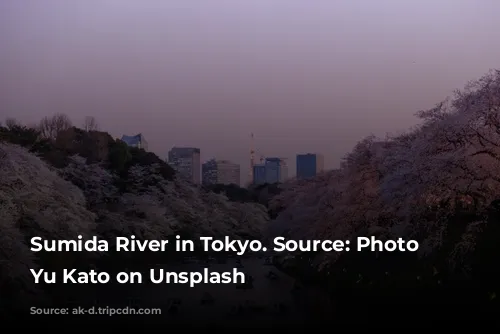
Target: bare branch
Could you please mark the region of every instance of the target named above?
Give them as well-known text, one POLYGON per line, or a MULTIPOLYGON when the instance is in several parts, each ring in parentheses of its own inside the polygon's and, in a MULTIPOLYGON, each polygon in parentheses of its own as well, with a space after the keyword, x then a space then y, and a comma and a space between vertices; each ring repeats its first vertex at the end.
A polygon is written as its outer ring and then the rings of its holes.
POLYGON ((40 121, 39 126, 39 130, 42 137, 55 140, 60 132, 65 130, 71 127, 72 123, 68 116, 64 114, 58 113, 50 117, 45 117, 40 121))
POLYGON ((7 118, 5 121, 5 127, 9 129, 11 129, 15 127, 20 125, 20 124, 16 119, 12 118, 7 118))
POLYGON ((84 121, 83 128, 86 131, 99 131, 99 125, 96 119, 92 116, 86 116, 84 121))

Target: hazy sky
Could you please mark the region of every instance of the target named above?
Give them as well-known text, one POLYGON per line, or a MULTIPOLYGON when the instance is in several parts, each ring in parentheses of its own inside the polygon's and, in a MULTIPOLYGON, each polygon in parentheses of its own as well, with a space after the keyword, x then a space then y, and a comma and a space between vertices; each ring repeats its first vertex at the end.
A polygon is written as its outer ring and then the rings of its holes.
POLYGON ((382 136, 387 132, 397 132, 415 124, 414 111, 432 106, 468 80, 477 78, 490 69, 500 67, 500 0, 190 0, 0 0, 0 118, 13 117, 25 122, 36 122, 43 116, 58 112, 67 113, 78 126, 86 115, 96 116, 102 128, 115 135, 143 133, 153 151, 164 158, 172 145, 201 147, 203 159, 215 157, 233 160, 242 164, 243 180, 248 172, 249 133, 255 132, 257 151, 264 155, 288 157, 294 173, 296 152, 323 152, 328 168, 337 167, 340 159, 362 137, 371 133, 382 136))

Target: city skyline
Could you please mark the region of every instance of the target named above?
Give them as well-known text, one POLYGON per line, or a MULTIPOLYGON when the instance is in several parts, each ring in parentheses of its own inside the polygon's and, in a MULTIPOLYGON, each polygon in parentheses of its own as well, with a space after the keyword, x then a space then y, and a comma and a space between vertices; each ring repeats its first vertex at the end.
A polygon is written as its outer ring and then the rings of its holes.
MULTIPOLYGON (((254 161, 253 166, 249 166, 253 171, 251 179, 241 174, 241 165, 225 158, 212 157, 205 160, 201 159, 202 151, 199 147, 191 147, 175 146, 170 149, 165 159, 175 170, 191 179, 195 183, 199 183, 207 185, 212 184, 235 184, 239 186, 243 186, 250 183, 255 184, 282 182, 294 177, 303 178, 308 178, 325 171, 324 164, 324 156, 320 153, 299 153, 295 155, 295 162, 298 172, 301 164, 303 170, 295 175, 289 173, 289 165, 286 157, 268 157, 260 156, 260 159, 254 161), (260 168, 264 174, 259 177, 255 177, 255 171, 260 168), (271 171, 271 174, 278 173, 269 177, 269 166, 278 163, 276 166, 271 166, 271 170, 277 168, 275 172, 271 171), (198 171, 201 177, 194 176, 198 171)), ((143 141, 147 143, 142 134, 129 137, 134 138, 140 137, 143 141)), ((125 142, 132 147, 137 145, 137 141, 129 142, 125 142)), ((256 152, 252 150, 249 153, 249 158, 256 152)), ((124 135, 122 139, 128 137, 124 135)))
MULTIPOLYGON (((173 148, 196 148, 200 150, 200 163, 203 164, 212 160, 230 161, 239 165, 241 169, 241 175, 240 180, 241 184, 245 184, 248 180, 248 171, 250 168, 250 160, 251 156, 250 149, 247 149, 247 161, 243 163, 238 162, 232 157, 226 154, 218 156, 208 154, 204 154, 204 149, 199 145, 172 145, 165 155, 154 151, 161 158, 168 162, 168 152, 173 148)), ((266 155, 260 153, 266 151, 255 147, 254 160, 256 166, 267 158, 271 158, 279 156, 287 160, 293 161, 295 163, 287 164, 288 170, 288 177, 296 177, 296 165, 295 161, 299 155, 316 154, 321 155, 323 159, 322 168, 326 170, 334 169, 339 166, 335 166, 330 168, 324 167, 324 154, 316 151, 314 149, 310 151, 298 151, 291 156, 287 156, 285 157, 276 152, 266 155)), ((252 146, 249 135, 249 147, 252 146)))
MULTIPOLYGON (((200 174, 200 179, 194 183, 209 184, 235 184, 241 186, 251 183, 255 184, 268 182, 256 181, 254 174, 250 180, 248 176, 241 173, 241 165, 226 158, 212 157, 208 159, 201 159, 203 150, 198 147, 173 146, 169 151, 165 160, 167 163, 171 164, 173 168, 182 174, 186 174, 191 178, 193 177, 193 165, 198 164, 197 169, 200 174), (224 165, 223 169, 237 169, 238 178, 238 182, 226 182, 227 177, 233 180, 234 176, 229 176, 217 174, 219 164, 224 165), (197 155, 195 160, 191 156, 194 151, 197 155), (184 161, 180 162, 179 158, 184 159, 188 158, 189 162, 184 161), (187 172, 184 170, 187 164, 190 165, 187 172)), ((285 161, 289 159, 285 157, 267 157, 261 156, 254 164, 251 168, 255 171, 255 168, 262 167, 265 174, 267 174, 265 166, 270 162, 279 162, 281 167, 275 182, 283 182, 288 179, 300 176, 289 173, 289 164, 285 161)), ((295 163, 298 167, 300 158, 304 156, 313 156, 319 161, 314 163, 314 174, 325 171, 324 164, 324 155, 317 153, 299 153, 295 155, 295 163)), ((270 177, 264 176, 265 179, 270 177)), ((249 151, 249 157, 251 156, 249 151)))

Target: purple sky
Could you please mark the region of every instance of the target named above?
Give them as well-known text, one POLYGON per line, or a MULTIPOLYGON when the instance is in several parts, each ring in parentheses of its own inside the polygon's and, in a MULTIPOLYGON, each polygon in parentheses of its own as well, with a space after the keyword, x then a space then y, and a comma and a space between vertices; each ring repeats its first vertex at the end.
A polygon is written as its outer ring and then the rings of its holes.
POLYGON ((153 151, 164 158, 172 145, 201 147, 203 160, 214 156, 242 163, 243 182, 248 171, 249 134, 255 132, 257 151, 264 155, 289 157, 293 173, 296 153, 319 152, 324 154, 327 167, 337 167, 340 159, 362 137, 371 133, 382 136, 387 132, 396 133, 415 124, 414 111, 432 106, 471 79, 477 78, 490 69, 500 67, 500 0, 486 0, 185 0, 0 0, 0 118, 11 117, 30 123, 56 112, 65 112, 79 126, 86 115, 96 116, 102 128, 115 135, 143 133, 153 151))

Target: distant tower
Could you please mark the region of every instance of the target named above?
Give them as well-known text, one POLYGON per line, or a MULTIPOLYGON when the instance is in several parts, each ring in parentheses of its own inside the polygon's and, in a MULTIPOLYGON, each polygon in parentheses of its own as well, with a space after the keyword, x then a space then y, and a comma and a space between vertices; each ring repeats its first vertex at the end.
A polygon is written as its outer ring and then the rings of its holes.
POLYGON ((255 155, 254 144, 254 135, 255 134, 251 133, 250 153, 250 159, 249 178, 249 182, 251 182, 252 183, 254 178, 253 171, 255 163, 254 162, 255 155))

